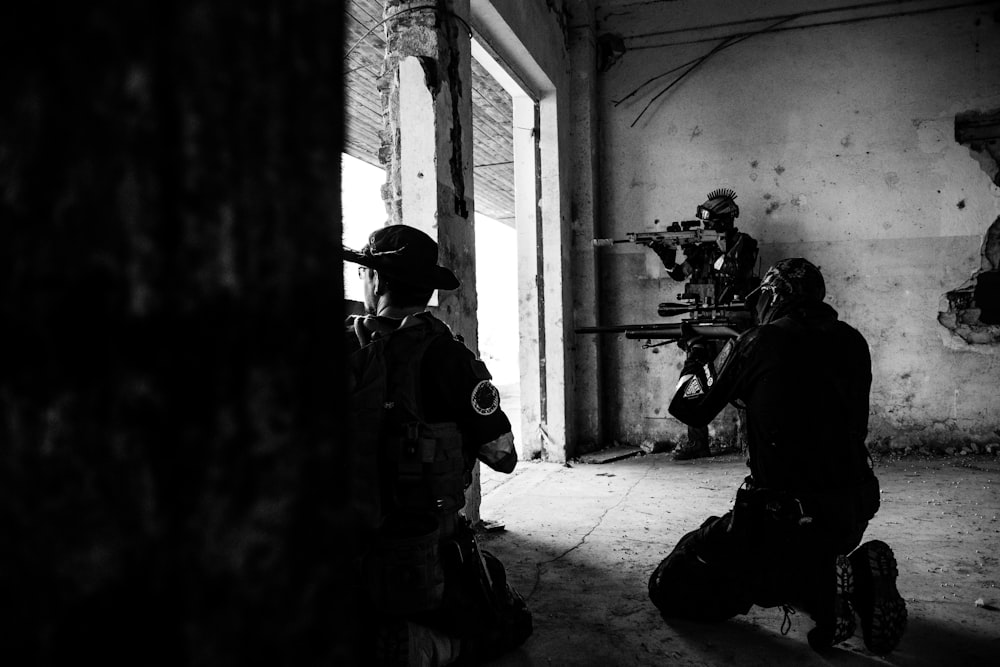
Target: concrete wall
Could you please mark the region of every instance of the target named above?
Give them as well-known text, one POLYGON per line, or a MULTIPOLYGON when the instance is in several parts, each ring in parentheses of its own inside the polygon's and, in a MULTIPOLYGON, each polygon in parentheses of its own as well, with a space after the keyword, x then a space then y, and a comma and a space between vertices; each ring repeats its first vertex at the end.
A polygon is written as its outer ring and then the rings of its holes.
MULTIPOLYGON (((971 151, 953 140, 956 113, 1000 109, 1000 32, 995 5, 922 12, 934 3, 902 3, 891 17, 871 18, 875 10, 819 14, 783 24, 787 30, 757 35, 713 55, 636 120, 645 104, 673 77, 663 77, 620 106, 612 105, 645 81, 709 51, 722 35, 767 25, 762 23, 710 28, 719 22, 747 19, 733 3, 684 1, 671 3, 604 2, 597 8, 598 32, 622 35, 629 52, 601 78, 603 236, 620 236, 629 230, 652 229, 653 220, 689 219, 710 189, 734 187, 742 213, 737 224, 762 242, 762 268, 784 256, 805 256, 819 265, 827 279, 829 301, 869 339, 874 363, 871 435, 893 445, 1000 439, 1000 357, 994 347, 974 348, 948 341, 936 320, 941 294, 962 284, 978 267, 983 233, 1000 212, 1000 192, 971 151), (798 29, 818 21, 832 24, 798 29)), ((605 363, 613 436, 624 441, 678 437, 682 429, 664 413, 682 359, 673 347, 643 351, 635 341, 608 341, 605 363)), ((603 250, 603 323, 656 321, 655 304, 674 297, 679 285, 663 275, 653 253, 631 246, 603 250)), ((767 15, 834 7, 836 3, 772 3, 756 12, 767 15)))

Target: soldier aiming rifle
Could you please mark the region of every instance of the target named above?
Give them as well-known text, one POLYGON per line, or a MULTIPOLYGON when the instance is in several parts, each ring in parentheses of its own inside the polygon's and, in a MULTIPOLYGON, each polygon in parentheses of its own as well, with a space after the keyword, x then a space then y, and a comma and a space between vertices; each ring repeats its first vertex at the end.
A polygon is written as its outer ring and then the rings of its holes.
MULTIPOLYGON (((739 208, 735 203, 736 193, 730 189, 717 189, 708 194, 707 200, 696 208, 696 220, 672 222, 664 231, 628 232, 625 239, 594 239, 594 247, 601 247, 624 243, 632 243, 649 247, 659 256, 671 279, 685 282, 684 292, 678 295, 679 302, 660 303, 657 312, 662 318, 688 314, 681 322, 587 327, 576 328, 576 333, 624 333, 627 339, 644 339, 644 348, 676 342, 687 352, 697 345, 717 353, 726 339, 734 338, 753 324, 751 307, 746 302, 761 280, 754 273, 759 246, 751 236, 738 230, 733 223, 739 215, 739 208), (683 252, 683 261, 677 262, 677 249, 683 252)), ((688 427, 688 444, 678 449, 674 458, 681 460, 710 455, 707 427, 688 427)))

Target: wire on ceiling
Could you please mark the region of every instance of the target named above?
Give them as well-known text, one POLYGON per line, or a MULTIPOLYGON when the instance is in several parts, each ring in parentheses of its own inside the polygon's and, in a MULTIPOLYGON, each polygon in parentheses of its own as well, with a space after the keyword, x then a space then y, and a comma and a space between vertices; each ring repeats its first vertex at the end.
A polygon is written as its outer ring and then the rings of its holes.
POLYGON ((801 15, 793 15, 781 19, 765 28, 754 32, 726 37, 717 45, 704 55, 687 62, 652 78, 643 83, 630 93, 620 100, 613 102, 617 106, 635 95, 643 88, 650 83, 684 67, 689 67, 676 77, 662 90, 649 101, 629 126, 634 127, 654 102, 682 80, 695 69, 717 53, 754 36, 771 31, 783 24, 798 18, 801 15))
MULTIPOLYGON (((882 1, 808 11, 782 17, 774 23, 763 29, 748 33, 739 33, 727 36, 707 53, 668 70, 645 81, 627 95, 618 100, 613 100, 613 105, 617 107, 640 92, 647 85, 682 68, 688 67, 651 99, 629 126, 634 127, 654 102, 677 84, 701 64, 720 51, 756 35, 764 33, 848 23, 902 16, 906 16, 993 3, 997 0, 974 0, 969 2, 930 7, 900 12, 818 23, 811 23, 805 26, 780 26, 793 20, 825 13, 865 9, 888 5, 899 5, 906 0, 882 0, 882 1)), ((713 25, 664 31, 636 36, 642 38, 681 32, 686 32, 738 25, 766 20, 758 18, 727 22, 713 25)), ((712 41, 712 37, 688 41, 666 44, 631 47, 630 50, 655 48, 712 41)))

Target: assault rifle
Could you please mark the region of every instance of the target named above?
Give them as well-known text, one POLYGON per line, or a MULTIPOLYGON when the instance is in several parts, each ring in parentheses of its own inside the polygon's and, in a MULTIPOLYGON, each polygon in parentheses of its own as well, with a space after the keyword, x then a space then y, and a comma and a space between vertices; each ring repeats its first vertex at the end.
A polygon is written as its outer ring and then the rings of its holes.
MULTIPOLYGON (((689 303, 661 303, 657 310, 658 316, 669 317, 686 314, 691 315, 679 322, 583 327, 574 329, 577 334, 602 334, 609 333, 624 334, 626 339, 644 339, 643 349, 675 342, 691 334, 710 339, 732 339, 752 325, 752 319, 746 305, 739 297, 727 298, 732 293, 725 289, 721 292, 724 303, 717 303, 717 279, 702 280, 687 284, 684 294, 677 295, 689 303)), ((701 220, 672 222, 664 231, 627 232, 624 239, 597 238, 592 241, 595 248, 627 243, 649 247, 655 243, 672 249, 695 244, 715 243, 725 253, 725 233, 706 228, 701 220)), ((717 270, 721 267, 721 254, 713 268, 717 270)))
POLYGON ((648 246, 658 242, 668 247, 676 248, 684 245, 711 242, 717 243, 724 238, 724 234, 702 227, 694 227, 694 225, 701 225, 701 221, 684 221, 679 223, 675 222, 668 226, 665 231, 633 232, 626 233, 626 238, 622 239, 596 238, 592 242, 595 247, 601 247, 627 243, 648 246))

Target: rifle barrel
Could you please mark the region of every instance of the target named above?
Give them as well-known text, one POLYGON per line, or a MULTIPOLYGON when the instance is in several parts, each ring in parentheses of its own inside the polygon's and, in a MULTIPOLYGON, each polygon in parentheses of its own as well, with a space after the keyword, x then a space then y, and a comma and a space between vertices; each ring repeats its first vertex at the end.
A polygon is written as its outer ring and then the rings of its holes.
MULTIPOLYGON (((682 338, 682 323, 672 323, 642 324, 581 327, 575 329, 575 334, 624 333, 627 339, 646 339, 673 340, 682 338)), ((687 323, 695 335, 716 339, 737 337, 740 333, 729 324, 721 323, 717 324, 709 323, 687 323)))
POLYGON ((658 315, 665 317, 669 317, 689 313, 702 313, 712 311, 742 311, 747 310, 746 304, 741 301, 721 304, 715 304, 710 306, 698 305, 692 305, 670 302, 659 303, 657 311, 658 315))

